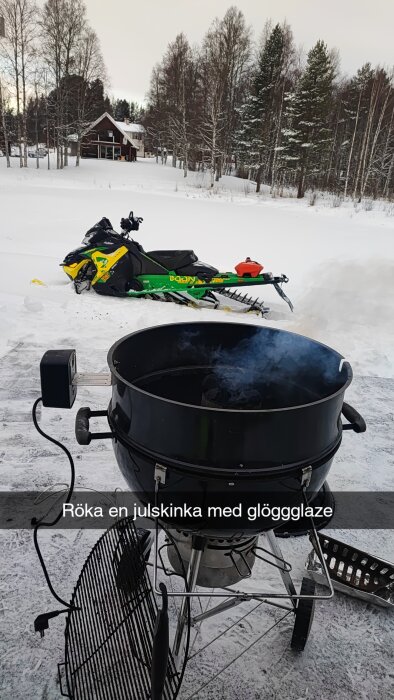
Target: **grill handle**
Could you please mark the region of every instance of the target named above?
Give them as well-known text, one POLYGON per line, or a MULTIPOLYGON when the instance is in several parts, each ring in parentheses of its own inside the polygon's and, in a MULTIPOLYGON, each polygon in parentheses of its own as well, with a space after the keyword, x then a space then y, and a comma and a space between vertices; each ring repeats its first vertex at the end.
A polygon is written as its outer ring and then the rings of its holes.
POLYGON ((169 654, 169 632, 168 603, 167 590, 165 584, 161 583, 159 585, 162 595, 162 608, 158 612, 154 631, 153 642, 151 676, 151 700, 162 700, 167 673, 168 660, 169 654))
POLYGON ((64 691, 63 686, 63 676, 61 670, 61 668, 66 666, 66 662, 61 662, 63 663, 58 663, 58 680, 60 688, 60 692, 63 697, 70 698, 70 695, 66 692, 64 691))
POLYGON ((342 408, 342 413, 348 422, 348 423, 342 425, 342 430, 352 430, 357 433, 361 433, 366 431, 366 425, 365 421, 362 416, 358 413, 356 409, 349 405, 348 403, 344 402, 342 408))
POLYGON ((88 407, 81 407, 77 413, 75 423, 75 434, 78 444, 83 445, 90 445, 91 440, 106 439, 113 438, 114 434, 111 432, 91 433, 89 427, 90 429, 89 421, 91 417, 100 417, 107 416, 107 410, 93 411, 88 407))

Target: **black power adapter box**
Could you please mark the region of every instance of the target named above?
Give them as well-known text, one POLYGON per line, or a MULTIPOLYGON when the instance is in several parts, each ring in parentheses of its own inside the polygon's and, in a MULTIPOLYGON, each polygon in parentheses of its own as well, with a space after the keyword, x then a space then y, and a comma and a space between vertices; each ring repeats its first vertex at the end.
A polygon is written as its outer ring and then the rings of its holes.
POLYGON ((77 392, 77 386, 72 383, 76 373, 76 351, 73 349, 58 349, 56 350, 48 350, 43 356, 40 363, 41 389, 43 406, 57 408, 71 408, 75 400, 77 392))

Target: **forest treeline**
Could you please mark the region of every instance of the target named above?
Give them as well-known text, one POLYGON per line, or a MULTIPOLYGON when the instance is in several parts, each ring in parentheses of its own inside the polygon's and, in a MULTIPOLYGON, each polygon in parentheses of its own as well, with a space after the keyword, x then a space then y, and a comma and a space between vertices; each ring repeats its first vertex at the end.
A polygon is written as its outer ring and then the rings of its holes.
POLYGON ((169 46, 162 60, 152 72, 145 123, 152 142, 163 160, 171 152, 174 166, 180 162, 186 177, 188 170, 209 169, 212 186, 224 174, 234 173, 255 180, 257 192, 263 183, 279 194, 283 188, 295 187, 300 198, 309 190, 323 190, 359 199, 365 196, 392 198, 394 194, 394 96, 393 73, 386 68, 365 63, 354 76, 344 78, 339 69, 339 55, 319 39, 305 57, 297 48, 290 25, 266 23, 257 46, 241 11, 232 6, 222 19, 216 19, 207 32, 200 46, 191 46, 184 34, 179 34, 169 46))
POLYGON ((307 190, 322 190, 357 199, 365 197, 394 198, 394 86, 392 70, 365 62, 353 76, 341 75, 339 54, 319 39, 306 55, 298 49, 290 25, 266 23, 258 40, 253 36, 242 12, 233 6, 210 26, 199 46, 191 46, 184 34, 179 34, 169 45, 162 60, 153 70, 145 108, 125 100, 109 101, 105 66, 98 38, 89 23, 84 0, 48 0, 39 8, 33 0, 0 0, 0 17, 4 18, 5 37, 0 37, 0 149, 8 156, 11 144, 17 144, 21 168, 27 165, 29 144, 44 144, 57 150, 57 168, 67 166, 70 137, 77 143, 77 164, 79 164, 81 140, 89 125, 106 110, 118 120, 126 118, 143 123, 146 128, 146 151, 154 151, 165 162, 170 157, 174 166, 181 165, 185 175, 191 170, 208 170, 211 186, 225 174, 236 174, 254 181, 258 192, 263 184, 279 195, 286 188, 295 188, 298 196, 302 198, 307 190))
POLYGON ((30 146, 35 144, 38 164, 38 145, 45 144, 48 148, 55 148, 57 155, 57 167, 62 168, 68 164, 68 149, 70 136, 77 144, 77 166, 80 160, 80 146, 83 133, 93 121, 106 111, 121 121, 126 117, 138 121, 142 115, 141 108, 135 103, 122 99, 111 102, 106 93, 107 80, 105 66, 98 37, 89 24, 84 0, 47 0, 41 8, 32 0, 0 0, 0 16, 3 20, 0 25, 0 148, 9 161, 11 147, 16 145, 21 168, 26 166, 30 146))

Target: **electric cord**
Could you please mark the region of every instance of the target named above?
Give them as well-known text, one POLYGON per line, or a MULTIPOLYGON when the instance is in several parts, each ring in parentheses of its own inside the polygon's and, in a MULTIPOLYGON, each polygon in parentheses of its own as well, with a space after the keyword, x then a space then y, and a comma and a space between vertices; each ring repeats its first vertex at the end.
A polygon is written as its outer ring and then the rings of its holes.
MULTIPOLYGON (((32 519, 31 523, 34 527, 33 538, 35 549, 48 587, 53 597, 62 605, 67 609, 65 610, 55 611, 39 615, 34 622, 35 627, 35 631, 39 631, 42 637, 44 634, 44 630, 48 628, 48 620, 62 613, 79 610, 65 601, 57 594, 52 585, 43 556, 40 549, 38 541, 38 532, 41 527, 53 527, 59 522, 63 514, 63 506, 62 509, 56 517, 51 521, 32 519)), ((70 502, 74 490, 75 480, 75 465, 71 454, 67 448, 63 444, 46 433, 40 428, 37 418, 37 407, 42 401, 42 396, 34 402, 32 410, 32 417, 33 423, 38 433, 47 440, 61 449, 66 455, 69 461, 71 473, 70 483, 67 494, 66 499, 63 503, 63 505, 70 502)))

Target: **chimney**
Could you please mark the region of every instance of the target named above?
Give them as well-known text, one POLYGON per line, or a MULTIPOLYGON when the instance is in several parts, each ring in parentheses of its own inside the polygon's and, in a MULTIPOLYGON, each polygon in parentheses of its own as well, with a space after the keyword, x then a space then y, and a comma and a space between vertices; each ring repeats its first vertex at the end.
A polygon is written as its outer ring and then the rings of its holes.
POLYGON ((131 124, 130 123, 130 119, 128 117, 124 117, 124 123, 127 125, 131 124))

